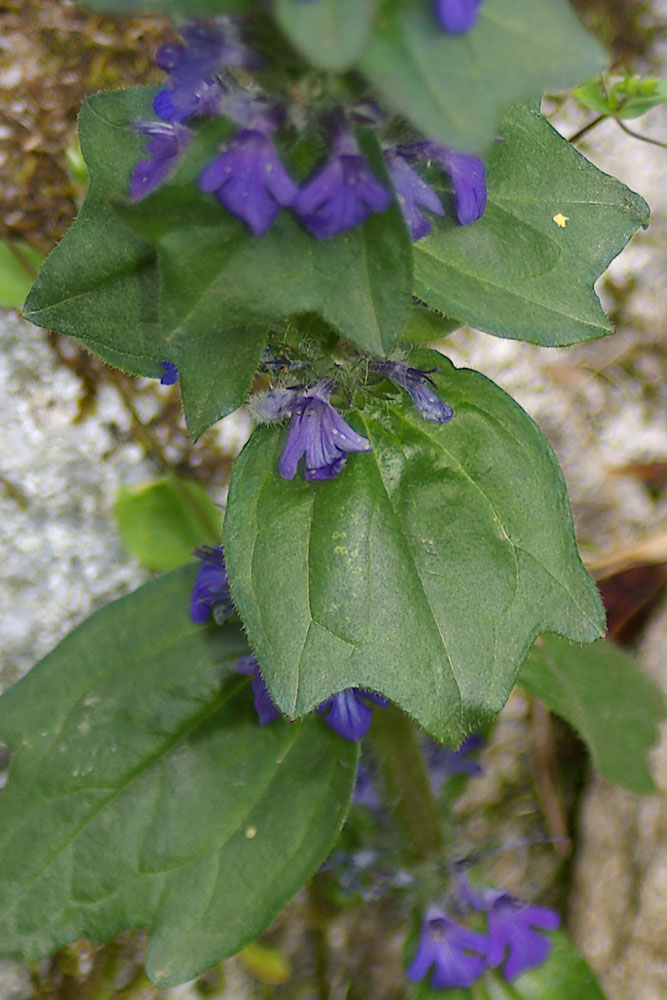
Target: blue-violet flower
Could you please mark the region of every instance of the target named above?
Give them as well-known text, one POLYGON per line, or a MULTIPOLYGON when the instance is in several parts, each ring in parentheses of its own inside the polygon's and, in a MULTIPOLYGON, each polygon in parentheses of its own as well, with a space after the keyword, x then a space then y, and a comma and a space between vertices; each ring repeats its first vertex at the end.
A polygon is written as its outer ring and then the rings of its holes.
POLYGON ((406 973, 409 980, 415 984, 424 980, 432 966, 434 970, 430 983, 434 989, 468 988, 482 975, 486 967, 484 959, 487 947, 486 938, 458 924, 438 907, 430 906, 423 921, 420 944, 414 959, 406 973))
POLYGON ((265 121, 252 127, 242 129, 224 145, 220 154, 201 174, 199 182, 200 189, 205 192, 212 192, 223 207, 246 223, 254 236, 261 236, 271 227, 281 207, 291 206, 298 195, 298 188, 286 172, 271 138, 272 127, 265 121))
POLYGON ((362 223, 373 213, 388 210, 393 196, 374 176, 353 135, 345 130, 341 130, 334 141, 332 155, 323 169, 301 188, 293 207, 307 230, 318 239, 327 239, 343 231, 355 228, 362 223))
POLYGON ((202 561, 191 596, 190 609, 190 617, 193 622, 201 624, 207 621, 211 614, 217 623, 221 624, 234 611, 225 564, 222 546, 214 547, 202 546, 193 553, 202 561))
POLYGON ((191 140, 192 134, 187 128, 177 123, 137 121, 134 126, 135 132, 150 137, 145 150, 149 158, 138 162, 133 171, 130 183, 130 198, 136 201, 145 197, 157 189, 173 171, 182 153, 191 140))
POLYGON ((384 155, 388 170, 397 195, 397 200, 408 225, 412 241, 417 241, 431 232, 431 222, 420 213, 419 207, 426 209, 439 215, 444 215, 445 212, 439 197, 400 153, 394 149, 386 149, 384 155))
POLYGON ((487 200, 486 171, 484 163, 480 158, 473 155, 454 152, 437 143, 426 140, 421 140, 396 147, 396 152, 403 158, 409 161, 413 161, 419 158, 436 159, 449 174, 454 188, 457 210, 457 219, 461 225, 468 225, 476 221, 483 215, 487 200))
POLYGON ((261 726, 269 724, 280 718, 281 714, 274 703, 262 676, 258 660, 252 653, 239 659, 237 663, 237 674, 252 676, 253 703, 261 726))
POLYGON ((467 32, 473 27, 477 19, 482 0, 434 0, 434 9, 436 18, 441 28, 445 31, 452 34, 459 34, 467 32))
POLYGON ((170 386, 176 384, 178 381, 178 371, 175 363, 167 361, 162 361, 161 364, 164 370, 164 373, 160 381, 161 385, 170 386))
POLYGON ((389 379, 408 391, 418 411, 423 418, 441 424, 448 422, 453 416, 454 411, 449 405, 443 402, 435 392, 435 382, 429 377, 437 368, 426 371, 413 368, 401 363, 389 361, 374 361, 369 364, 370 370, 389 379))
POLYGON ((356 688, 348 688, 328 699, 315 710, 319 713, 328 713, 325 717, 325 722, 343 738, 356 743, 365 736, 371 725, 373 709, 365 702, 370 701, 381 707, 385 707, 390 703, 387 699, 370 691, 356 688))
POLYGON ((305 456, 305 478, 309 481, 330 480, 335 478, 345 465, 347 453, 368 451, 372 448, 368 440, 356 433, 328 401, 329 391, 325 384, 310 389, 294 403, 292 418, 287 439, 279 463, 280 476, 285 479, 294 479, 301 456, 305 456))
POLYGON ((552 931, 558 928, 560 919, 556 911, 548 908, 533 906, 499 890, 488 890, 483 896, 488 914, 488 933, 489 941, 487 957, 488 965, 493 968, 499 967, 507 955, 507 960, 502 974, 509 983, 528 969, 541 965, 550 956, 551 942, 534 929, 552 931))
POLYGON ((166 120, 180 122, 195 114, 216 114, 219 110, 219 102, 222 91, 217 75, 227 67, 256 65, 256 61, 249 51, 236 39, 228 40, 231 24, 220 20, 213 25, 192 21, 186 23, 180 31, 186 45, 166 44, 157 51, 156 60, 159 67, 170 75, 167 86, 156 95, 152 108, 158 116, 166 120))

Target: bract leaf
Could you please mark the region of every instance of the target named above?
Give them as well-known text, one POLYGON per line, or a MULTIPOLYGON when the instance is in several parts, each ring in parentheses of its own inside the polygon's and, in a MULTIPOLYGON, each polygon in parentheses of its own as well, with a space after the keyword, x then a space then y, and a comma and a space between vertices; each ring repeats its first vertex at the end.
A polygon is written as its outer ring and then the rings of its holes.
POLYGON ((459 151, 480 152, 492 141, 506 107, 514 102, 540 96, 545 90, 565 90, 602 71, 607 59, 597 42, 583 28, 566 0, 484 0, 475 28, 461 36, 449 35, 437 29, 431 0, 388 0, 380 10, 370 42, 360 57, 360 67, 389 107, 405 116, 427 136, 459 151))
POLYGON ((194 626, 187 613, 195 572, 191 566, 158 579, 93 615, 0 700, 0 734, 15 751, 8 782, 0 799, 0 950, 32 961, 83 935, 97 944, 128 928, 145 928, 152 931, 146 966, 154 983, 165 986, 186 981, 255 938, 324 859, 343 821, 355 776, 357 747, 339 738, 318 716, 293 725, 285 720, 259 727, 246 678, 234 677, 236 659, 248 650, 238 626, 194 626))
MULTIPOLYGON (((457 226, 451 210, 446 218, 432 217, 433 233, 415 244, 415 293, 429 305, 458 320, 495 335, 550 346, 560 346, 602 336, 612 331, 592 285, 638 227, 647 225, 649 210, 644 200, 615 179, 599 171, 563 139, 536 110, 522 105, 510 109, 501 128, 503 141, 495 143, 488 156, 488 206, 480 220, 468 226, 457 226)), ((439 171, 428 175, 446 205, 452 194, 439 171)))
POLYGON ((437 738, 455 742, 502 707, 535 635, 548 629, 587 642, 602 634, 605 619, 597 591, 578 558, 564 483, 554 455, 540 431, 512 399, 478 373, 454 367, 438 353, 422 349, 410 355, 410 365, 433 372, 439 395, 455 409, 452 422, 439 426, 422 419, 405 394, 388 408, 379 399, 349 419, 372 443, 373 451, 350 456, 340 476, 330 482, 283 481, 277 463, 287 435, 283 428, 258 428, 234 466, 224 527, 226 559, 234 597, 274 699, 288 716, 304 714, 335 692, 353 685, 378 691, 407 711, 437 738))
POLYGON ((647 752, 658 742, 658 724, 665 716, 665 703, 661 692, 633 659, 609 640, 581 646, 552 635, 540 637, 530 653, 520 675, 519 684, 571 724, 586 742, 596 768, 604 777, 638 793, 653 793, 656 788, 647 760, 647 752))

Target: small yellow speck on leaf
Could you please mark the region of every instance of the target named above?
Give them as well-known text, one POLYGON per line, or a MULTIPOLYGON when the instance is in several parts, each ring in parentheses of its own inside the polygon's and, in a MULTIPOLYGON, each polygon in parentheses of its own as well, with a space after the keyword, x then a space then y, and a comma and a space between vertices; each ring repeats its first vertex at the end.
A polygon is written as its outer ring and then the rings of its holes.
POLYGON ((257 833, 257 828, 250 826, 245 830, 245 835, 247 839, 253 839, 257 833))
POLYGON ((553 220, 559 228, 565 228, 570 218, 565 216, 560 212, 559 212, 553 216, 553 220))

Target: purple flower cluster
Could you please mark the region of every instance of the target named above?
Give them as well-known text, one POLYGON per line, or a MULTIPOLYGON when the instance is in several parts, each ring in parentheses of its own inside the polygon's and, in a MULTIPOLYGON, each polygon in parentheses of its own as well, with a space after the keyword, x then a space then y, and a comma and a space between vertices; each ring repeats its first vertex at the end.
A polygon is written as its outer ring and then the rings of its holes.
MULTIPOLYGON (((332 119, 332 145, 327 161, 300 185, 287 172, 274 143, 274 137, 285 116, 283 110, 259 93, 244 89, 228 71, 230 67, 253 67, 260 64, 236 36, 233 18, 219 18, 210 23, 186 22, 181 31, 185 44, 163 45, 156 54, 159 67, 169 74, 167 84, 154 98, 153 109, 160 121, 136 123, 136 132, 147 136, 146 157, 135 167, 130 184, 130 197, 136 201, 155 191, 170 176, 193 135, 184 123, 196 116, 222 115, 239 126, 236 133, 223 143, 216 158, 202 171, 198 184, 203 192, 213 194, 224 209, 243 221, 256 238, 267 233, 282 208, 291 210, 311 235, 322 241, 363 224, 373 214, 388 211, 395 195, 376 177, 340 111, 332 119)), ((396 194, 414 241, 429 233, 432 225, 421 213, 422 209, 442 216, 445 212, 439 197, 411 165, 420 157, 438 160, 450 174, 456 193, 459 221, 465 225, 481 216, 486 198, 483 163, 475 157, 454 153, 436 144, 423 141, 385 150, 385 160, 396 194)), ((463 7, 468 17, 470 4, 460 0, 458 5, 438 3, 436 13, 441 24, 461 25, 463 7)))
POLYGON ((489 968, 497 968, 504 964, 502 974, 507 982, 511 982, 527 970, 541 965, 549 956, 552 943, 538 931, 553 931, 560 925, 560 918, 554 910, 529 904, 502 890, 490 889, 477 893, 469 885, 464 875, 459 880, 459 903, 471 910, 487 913, 487 935, 480 934, 459 924, 444 910, 435 906, 430 906, 424 917, 418 950, 407 972, 408 979, 414 983, 422 982, 432 969, 431 986, 436 988, 469 988, 489 968))
MULTIPOLYGON (((316 709, 317 713, 327 713, 324 720, 340 737, 353 742, 358 742, 366 735, 372 720, 372 709, 367 701, 384 708, 389 704, 388 700, 370 691, 354 688, 349 688, 333 696, 316 709)), ((273 701, 261 673, 259 661, 251 654, 240 659, 237 665, 237 673, 251 676, 254 707, 257 713, 260 725, 264 726, 280 718, 280 713, 273 701)))

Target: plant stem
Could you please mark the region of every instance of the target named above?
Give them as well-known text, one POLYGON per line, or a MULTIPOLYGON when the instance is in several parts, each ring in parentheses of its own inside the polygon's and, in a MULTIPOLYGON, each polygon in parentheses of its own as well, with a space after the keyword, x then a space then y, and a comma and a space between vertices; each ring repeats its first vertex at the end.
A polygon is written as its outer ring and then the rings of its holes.
POLYGON ((601 122, 609 117, 608 115, 600 115, 584 126, 568 139, 568 143, 573 143, 579 140, 601 122))
POLYGON ((443 853, 444 839, 439 811, 431 789, 429 778, 414 725, 408 717, 393 706, 374 712, 371 738, 378 753, 382 773, 397 820, 403 829, 411 852, 420 860, 432 859, 443 853))

